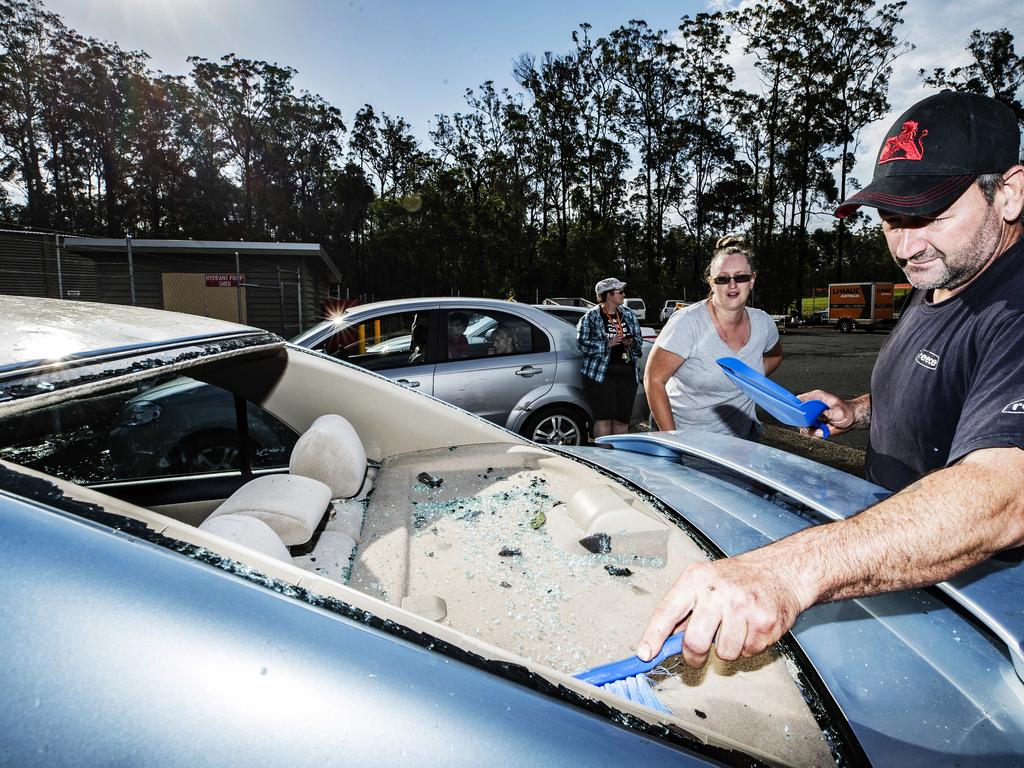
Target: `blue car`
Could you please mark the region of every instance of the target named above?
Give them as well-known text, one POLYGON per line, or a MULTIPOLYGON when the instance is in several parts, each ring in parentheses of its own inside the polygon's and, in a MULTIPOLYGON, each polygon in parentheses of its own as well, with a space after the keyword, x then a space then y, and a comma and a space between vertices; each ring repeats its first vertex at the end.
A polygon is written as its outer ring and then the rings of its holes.
POLYGON ((854 514, 887 494, 867 482, 765 446, 695 431, 620 435, 598 447, 537 445, 510 430, 376 374, 253 328, 208 319, 121 306, 0 296, 0 574, 0 765, 456 765, 796 765, 1008 765, 1024 763, 1024 615, 1019 607, 1024 567, 1012 552, 940 586, 815 606, 800 617, 791 633, 757 657, 691 669, 672 656, 645 677, 653 700, 584 682, 576 674, 630 655, 651 610, 686 564, 742 553, 810 525, 854 514), (232 461, 188 450, 177 438, 190 424, 159 405, 170 390, 198 424, 209 417, 232 461), (144 446, 174 446, 140 458, 144 446))

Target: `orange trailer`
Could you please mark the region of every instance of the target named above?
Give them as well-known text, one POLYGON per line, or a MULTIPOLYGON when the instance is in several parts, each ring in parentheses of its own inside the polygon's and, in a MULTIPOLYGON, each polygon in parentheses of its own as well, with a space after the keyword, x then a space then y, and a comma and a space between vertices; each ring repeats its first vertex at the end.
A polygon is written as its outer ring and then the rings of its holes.
POLYGON ((890 282, 867 282, 829 284, 829 301, 826 322, 836 326, 839 331, 850 332, 857 326, 869 332, 877 328, 891 327, 894 322, 894 284, 890 282))

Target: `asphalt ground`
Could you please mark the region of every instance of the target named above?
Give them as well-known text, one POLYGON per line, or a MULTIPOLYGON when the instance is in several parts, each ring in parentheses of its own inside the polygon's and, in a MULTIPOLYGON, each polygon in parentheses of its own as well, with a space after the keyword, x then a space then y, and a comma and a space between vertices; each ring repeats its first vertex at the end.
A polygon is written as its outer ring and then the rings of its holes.
MULTIPOLYGON (((868 333, 861 331, 842 333, 830 327, 804 327, 789 330, 782 337, 784 355, 782 364, 772 376, 773 380, 795 394, 821 389, 844 398, 851 398, 869 392, 871 372, 879 350, 887 337, 887 332, 868 333)), ((858 430, 823 441, 808 439, 798 434, 795 428, 780 425, 767 414, 761 413, 761 419, 765 427, 764 443, 801 455, 862 477, 864 454, 868 440, 867 430, 858 430)))

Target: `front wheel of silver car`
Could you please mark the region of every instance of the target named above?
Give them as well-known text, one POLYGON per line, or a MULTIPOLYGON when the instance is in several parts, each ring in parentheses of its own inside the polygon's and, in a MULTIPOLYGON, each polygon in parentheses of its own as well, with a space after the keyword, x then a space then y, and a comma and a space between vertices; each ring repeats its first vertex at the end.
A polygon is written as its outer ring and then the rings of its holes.
POLYGON ((586 421, 581 412, 565 407, 554 407, 545 409, 530 417, 522 431, 525 436, 537 443, 555 445, 579 445, 585 442, 586 432, 586 421))

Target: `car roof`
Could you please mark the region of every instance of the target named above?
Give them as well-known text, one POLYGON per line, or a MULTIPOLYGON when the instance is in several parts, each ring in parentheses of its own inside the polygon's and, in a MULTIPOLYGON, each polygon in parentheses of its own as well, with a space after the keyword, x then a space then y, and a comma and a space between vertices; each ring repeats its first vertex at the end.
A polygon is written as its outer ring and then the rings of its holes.
POLYGON ((363 315, 374 314, 389 311, 417 312, 435 309, 466 308, 484 311, 501 311, 520 315, 543 327, 550 332, 559 333, 564 322, 530 304, 497 299, 474 297, 417 297, 419 298, 396 299, 355 305, 350 307, 343 313, 316 325, 296 337, 291 341, 300 344, 313 337, 318 337, 327 326, 359 320, 363 315))
POLYGON ((447 307, 469 304, 496 308, 494 309, 510 308, 514 309, 532 306, 528 304, 512 301, 491 298, 460 296, 444 296, 440 297, 417 297, 393 299, 354 305, 345 311, 350 312, 386 309, 394 308, 429 307, 447 307))
POLYGON ((51 360, 93 356, 123 349, 143 349, 189 340, 218 338, 266 332, 251 327, 209 318, 138 307, 18 296, 0 296, 0 314, 5 321, 0 329, 0 371, 5 372, 51 360), (187 336, 182 333, 183 326, 188 328, 187 336))
POLYGON ((581 315, 590 311, 594 307, 582 307, 570 305, 548 304, 535 304, 533 305, 529 305, 545 312, 552 313, 558 311, 563 311, 574 312, 581 315))

